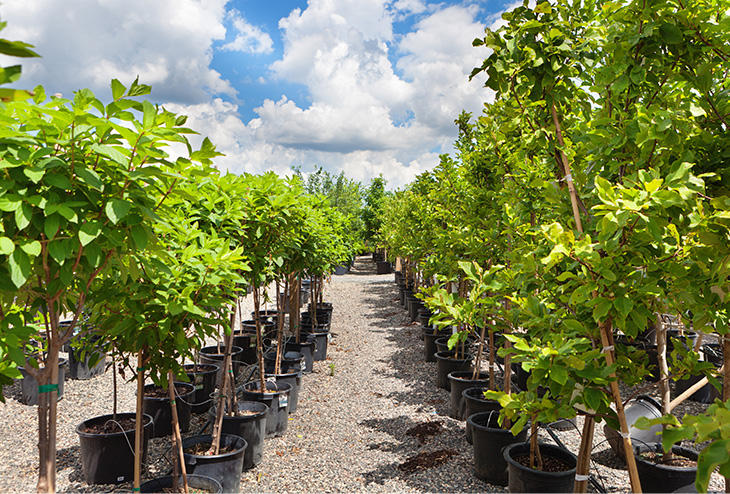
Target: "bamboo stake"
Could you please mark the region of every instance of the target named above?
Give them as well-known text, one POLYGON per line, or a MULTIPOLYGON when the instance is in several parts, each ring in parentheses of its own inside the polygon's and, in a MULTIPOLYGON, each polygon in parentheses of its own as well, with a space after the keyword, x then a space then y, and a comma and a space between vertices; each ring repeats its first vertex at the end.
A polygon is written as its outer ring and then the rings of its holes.
MULTIPOLYGON (((590 454, 582 454, 578 456, 578 463, 576 469, 576 479, 574 485, 574 493, 586 493, 587 491, 590 468, 590 454)), ((585 416, 580 447, 579 451, 582 452, 586 451, 590 452, 592 448, 594 435, 595 423, 593 416, 585 416)))
MULTIPOLYGON (((709 381, 707 377, 704 377, 698 381, 698 382, 691 386, 681 394, 669 403, 669 413, 677 406, 685 401, 693 394, 700 389, 706 385, 709 381)), ((718 374, 722 374, 724 371, 724 365, 718 370, 718 374)))
POLYGON ((560 153, 562 164, 564 168, 565 176, 570 196, 574 219, 576 224, 576 228, 579 232, 583 232, 582 222, 580 217, 576 190, 572 178, 571 167, 563 150, 564 146, 564 141, 560 124, 554 102, 551 105, 551 111, 553 120, 556 130, 556 137, 561 148, 560 153))
MULTIPOLYGON (((613 379, 610 384, 612 395, 614 400, 619 421, 622 439, 632 490, 635 494, 642 492, 631 441, 629 431, 617 381, 613 379)), ((614 346, 613 336, 611 332, 611 323, 609 319, 600 325, 600 332, 602 341, 603 351, 607 366, 613 365, 614 361, 613 344, 614 346)), ((615 373, 611 373, 610 377, 615 379, 615 373)))
MULTIPOLYGON (((183 450, 176 404, 176 396, 173 373, 170 369, 168 372, 168 389, 172 414, 173 440, 173 449, 177 449, 177 452, 173 452, 173 466, 178 465, 183 479, 183 492, 188 493, 188 486, 186 469, 183 450)), ((177 484, 177 473, 173 467, 173 484, 177 484)))
POLYGON ((143 422, 144 418, 143 413, 144 377, 145 351, 144 347, 138 352, 137 361, 137 385, 136 408, 135 433, 135 444, 134 483, 134 492, 139 492, 141 476, 142 449, 143 435, 143 422))
MULTIPOLYGON (((661 414, 666 415, 670 413, 669 405, 671 400, 669 382, 669 372, 666 355, 667 345, 667 335, 666 328, 662 320, 661 314, 657 314, 656 323, 657 349, 657 355, 659 366, 660 379, 659 383, 661 400, 661 414)), ((671 451, 668 453, 663 453, 663 461, 669 460, 672 456, 671 451)))

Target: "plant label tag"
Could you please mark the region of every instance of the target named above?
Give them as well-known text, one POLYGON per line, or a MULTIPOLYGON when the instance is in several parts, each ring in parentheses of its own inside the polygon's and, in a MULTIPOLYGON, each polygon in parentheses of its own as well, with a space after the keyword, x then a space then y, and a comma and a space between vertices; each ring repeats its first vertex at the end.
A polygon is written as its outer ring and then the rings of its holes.
POLYGON ((279 404, 280 408, 284 408, 288 406, 288 394, 281 394, 279 398, 279 404))
POLYGON ((328 343, 332 341, 332 336, 329 332, 327 335, 327 341, 328 343))
POLYGON ((194 388, 196 389, 194 390, 202 390, 204 386, 203 385, 202 383, 198 384, 195 384, 194 388))
POLYGON ((302 359, 301 364, 301 369, 302 371, 306 371, 307 369, 306 363, 306 359, 302 359))
POLYGON ((124 476, 120 476, 115 479, 119 482, 123 482, 125 479, 125 477, 124 476))
POLYGON ((274 376, 270 376, 266 378, 266 382, 273 383, 277 382, 276 381, 276 377, 274 376))

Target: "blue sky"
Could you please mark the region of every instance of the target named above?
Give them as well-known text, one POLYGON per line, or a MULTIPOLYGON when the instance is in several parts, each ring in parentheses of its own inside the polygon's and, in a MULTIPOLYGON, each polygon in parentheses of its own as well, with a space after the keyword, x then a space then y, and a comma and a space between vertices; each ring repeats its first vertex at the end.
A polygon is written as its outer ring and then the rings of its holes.
POLYGON ((468 82, 468 75, 489 53, 471 46, 471 41, 496 23, 507 4, 496 0, 433 1, 423 0, 86 0, 5 0, 0 6, 0 19, 9 23, 1 36, 33 43, 43 59, 23 61, 22 85, 44 84, 47 92, 70 96, 75 89, 88 87, 104 100, 109 98, 108 84, 113 77, 127 84, 137 77, 154 88, 150 99, 175 112, 189 114, 189 125, 212 140, 225 155, 216 164, 235 173, 272 170, 286 176, 294 165, 307 172, 318 166, 366 183, 381 173, 392 188, 401 187, 438 163, 438 154, 451 152, 456 130, 453 122, 463 108, 477 114, 490 97, 480 81, 468 82))

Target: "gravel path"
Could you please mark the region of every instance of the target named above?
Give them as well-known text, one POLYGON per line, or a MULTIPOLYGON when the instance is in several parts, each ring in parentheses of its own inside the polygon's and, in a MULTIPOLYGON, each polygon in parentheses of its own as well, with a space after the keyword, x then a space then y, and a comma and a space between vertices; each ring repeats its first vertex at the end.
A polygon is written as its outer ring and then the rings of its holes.
MULTIPOLYGON (((349 274, 333 277, 325 292, 325 300, 333 302, 332 339, 326 361, 315 363, 314 372, 303 377, 298 411, 290 416, 287 432, 282 437, 265 440, 264 460, 257 467, 243 474, 241 492, 505 492, 505 487, 492 486, 477 479, 472 472, 472 448, 464 438, 464 422, 449 418, 449 393, 435 386, 435 363, 424 362, 420 325, 410 322, 398 299, 398 292, 392 275, 376 275, 370 258, 361 257, 349 274), (434 453, 442 450, 443 464, 410 473, 401 467, 404 463, 421 453, 434 453), (417 425, 434 421, 434 435, 422 441, 409 432, 417 425)), ((111 374, 107 373, 89 381, 65 381, 65 397, 59 402, 58 463, 57 488, 59 492, 131 492, 131 483, 114 486, 89 486, 83 481, 75 426, 85 419, 111 412, 111 374)), ((6 389, 7 403, 0 406, 0 426, 5 447, 0 450, 0 492, 34 492, 37 479, 37 408, 18 403, 19 388, 17 384, 6 389)), ((624 492, 630 490, 624 464, 607 447, 599 425, 594 442, 593 468, 609 492, 624 492)), ((169 471, 167 453, 169 438, 151 440, 148 478, 169 471)), ((124 384, 120 391, 120 411, 134 411, 134 384, 124 384)), ((576 430, 555 433, 572 452, 576 452, 581 438, 576 430)), ((200 430, 205 418, 197 417, 193 421, 189 435, 200 430)), ((711 487, 722 491, 723 485, 717 477, 711 487)), ((246 300, 245 313, 251 310, 251 301, 246 300)), ((541 432, 546 443, 553 441, 541 432)))

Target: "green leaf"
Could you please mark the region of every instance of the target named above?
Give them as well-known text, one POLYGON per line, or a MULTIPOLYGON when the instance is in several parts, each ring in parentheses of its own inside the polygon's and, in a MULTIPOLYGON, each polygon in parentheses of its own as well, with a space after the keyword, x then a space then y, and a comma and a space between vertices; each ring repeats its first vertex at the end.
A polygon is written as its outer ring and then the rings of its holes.
POLYGON ((605 318, 612 306, 612 301, 603 297, 598 297, 596 304, 593 309, 593 317, 596 322, 599 322, 605 318))
POLYGON ((131 209, 131 204, 127 201, 122 200, 118 199, 112 199, 106 204, 105 211, 106 215, 112 222, 112 223, 116 224, 128 214, 131 209))
POLYGON ((21 249, 15 249, 13 253, 8 258, 8 263, 10 271, 11 280, 16 287, 20 289, 30 276, 31 270, 31 264, 29 256, 21 249))
POLYGON ((53 212, 50 216, 46 217, 44 224, 44 233, 48 239, 53 239, 57 233, 60 226, 60 216, 53 212))
POLYGON ((613 304, 617 311, 625 317, 630 313, 634 306, 634 302, 630 298, 626 297, 622 297, 614 300, 613 304))
POLYGON ((95 221, 90 221, 83 224, 79 232, 79 240, 82 246, 86 246, 91 242, 98 237, 102 230, 102 223, 99 221, 93 220, 95 221))
POLYGON ((676 44, 680 44, 684 42, 683 34, 680 28, 673 24, 667 23, 663 23, 659 28, 659 32, 662 39, 665 43, 671 45, 676 44))
POLYGON ((568 373, 565 368, 558 365, 555 365, 550 368, 549 374, 551 379, 561 385, 565 385, 568 379, 568 373))
POLYGON ((115 101, 121 98, 126 90, 126 87, 117 79, 112 79, 111 83, 112 97, 115 101))
POLYGON ((89 147, 95 152, 117 163, 122 165, 126 165, 128 160, 122 153, 113 147, 96 143, 89 147))
POLYGON ((146 99, 143 103, 143 127, 146 129, 151 128, 154 124, 155 117, 157 113, 155 106, 146 99))
POLYGON ((131 229, 131 235, 135 245, 137 249, 142 250, 148 245, 148 234, 146 229, 141 225, 134 225, 131 229))
POLYGON ((37 184, 43 177, 45 173, 45 169, 41 168, 36 168, 24 167, 23 172, 32 182, 37 184))
POLYGON ((80 168, 76 170, 77 176, 85 183, 91 187, 97 190, 101 191, 103 187, 103 183, 100 178, 96 172, 90 169, 80 168))
POLYGON ((12 253, 15 249, 15 245, 10 238, 4 236, 0 236, 0 255, 8 255, 12 253))
POLYGON ((32 218, 32 207, 24 202, 20 208, 15 210, 15 219, 16 225, 19 230, 23 230, 25 228, 29 225, 32 218))
POLYGON ((724 465, 730 462, 730 440, 725 439, 714 441, 701 451, 698 460, 697 476, 695 485, 699 492, 707 492, 711 474, 717 466, 724 465))
POLYGON ((24 252, 30 256, 34 257, 38 256, 41 252, 41 244, 38 240, 21 244, 20 247, 24 252))

